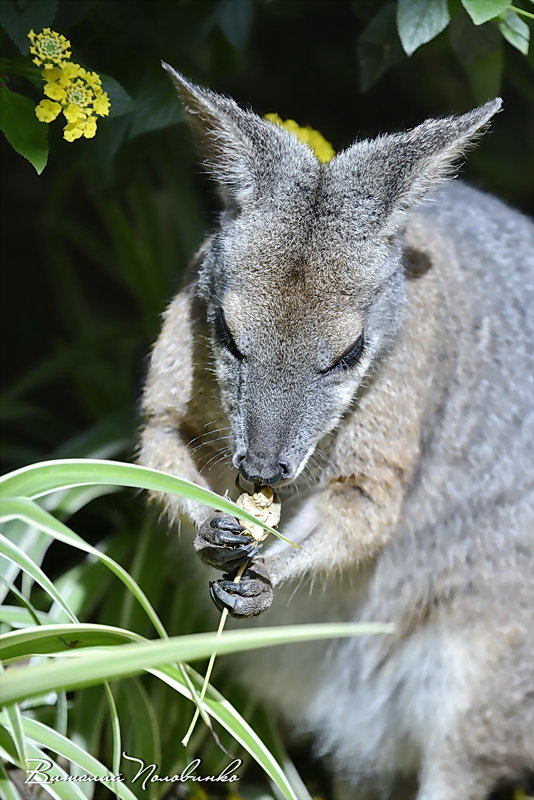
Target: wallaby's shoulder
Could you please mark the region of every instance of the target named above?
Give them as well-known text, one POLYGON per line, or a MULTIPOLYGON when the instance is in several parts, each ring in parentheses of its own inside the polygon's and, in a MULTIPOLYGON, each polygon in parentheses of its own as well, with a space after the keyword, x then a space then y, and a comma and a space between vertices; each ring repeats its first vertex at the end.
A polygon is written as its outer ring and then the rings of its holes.
POLYGON ((534 269, 534 223, 531 218, 510 206, 494 195, 479 190, 457 180, 446 184, 436 189, 418 208, 416 214, 424 216, 438 229, 451 238, 460 253, 475 253, 475 269, 482 258, 489 255, 490 263, 499 261, 510 264, 512 273, 518 270, 526 271, 534 269))

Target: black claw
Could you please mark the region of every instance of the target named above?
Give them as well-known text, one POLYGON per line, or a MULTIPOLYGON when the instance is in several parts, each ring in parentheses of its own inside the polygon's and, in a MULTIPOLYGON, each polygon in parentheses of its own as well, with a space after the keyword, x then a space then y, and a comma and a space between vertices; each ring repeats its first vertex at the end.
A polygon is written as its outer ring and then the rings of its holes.
POLYGON ((249 544, 251 539, 250 535, 242 533, 238 533, 226 532, 221 530, 217 537, 217 541, 221 544, 232 545, 236 546, 249 544))
POLYGON ((237 568, 244 561, 252 558, 257 551, 257 547, 253 545, 248 545, 230 549, 214 547, 207 547, 200 551, 200 554, 203 559, 212 565, 224 568, 237 568))
POLYGON ((244 529, 236 519, 231 517, 213 517, 210 521, 210 526, 213 528, 217 528, 223 530, 227 530, 239 532, 243 531, 244 529))
MULTIPOLYGON (((219 596, 221 592, 220 591, 217 582, 213 581, 209 583, 209 590, 210 596, 212 600, 215 605, 221 612, 226 609, 230 611, 227 604, 224 602, 223 598, 219 596)), ((228 596, 227 593, 224 593, 224 595, 228 596)))
POLYGON ((218 569, 230 571, 234 574, 245 561, 253 559, 260 551, 262 547, 239 523, 237 519, 227 515, 215 516, 200 527, 195 538, 194 546, 201 559, 207 564, 218 569))
POLYGON ((226 609, 231 616, 238 616, 236 617, 247 615, 246 601, 237 595, 233 595, 221 588, 218 582, 210 583, 210 596, 217 607, 221 610, 226 609))
POLYGON ((210 596, 217 608, 221 611, 225 609, 234 617, 249 617, 258 615, 270 607, 273 597, 271 582, 263 564, 260 560, 256 562, 252 562, 246 567, 240 580, 236 580, 236 573, 225 573, 220 580, 210 582, 209 587, 210 596))

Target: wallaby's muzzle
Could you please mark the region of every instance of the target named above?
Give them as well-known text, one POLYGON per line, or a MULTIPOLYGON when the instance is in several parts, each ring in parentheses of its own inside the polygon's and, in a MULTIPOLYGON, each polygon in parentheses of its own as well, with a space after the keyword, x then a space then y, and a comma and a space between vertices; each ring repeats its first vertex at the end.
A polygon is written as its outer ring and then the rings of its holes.
POLYGON ((245 453, 240 452, 235 454, 234 461, 239 469, 244 479, 254 484, 268 485, 272 486, 288 480, 292 478, 294 470, 292 470, 288 460, 281 457, 270 457, 266 454, 261 452, 253 452, 249 450, 245 453))

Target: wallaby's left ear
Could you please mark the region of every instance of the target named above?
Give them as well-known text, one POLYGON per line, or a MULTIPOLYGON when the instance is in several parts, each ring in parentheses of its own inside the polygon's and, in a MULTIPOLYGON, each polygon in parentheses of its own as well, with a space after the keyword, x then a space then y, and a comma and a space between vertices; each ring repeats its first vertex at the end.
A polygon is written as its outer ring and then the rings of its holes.
POLYGON ((381 136, 375 139, 358 142, 335 157, 329 166, 335 183, 343 182, 349 190, 354 210, 361 205, 366 230, 383 227, 386 232, 393 231, 403 224, 407 211, 440 181, 449 177, 458 159, 483 130, 492 116, 500 110, 502 102, 499 97, 465 114, 438 119, 429 119, 413 129, 401 133, 381 136))
POLYGON ((272 202, 276 195, 288 189, 290 176, 297 176, 305 170, 318 170, 317 162, 311 151, 286 130, 262 119, 254 113, 241 109, 233 100, 194 84, 166 63, 161 63, 171 78, 184 105, 190 124, 196 135, 199 148, 205 157, 207 170, 217 182, 222 191, 223 199, 231 206, 242 206, 248 203, 263 200, 272 202))

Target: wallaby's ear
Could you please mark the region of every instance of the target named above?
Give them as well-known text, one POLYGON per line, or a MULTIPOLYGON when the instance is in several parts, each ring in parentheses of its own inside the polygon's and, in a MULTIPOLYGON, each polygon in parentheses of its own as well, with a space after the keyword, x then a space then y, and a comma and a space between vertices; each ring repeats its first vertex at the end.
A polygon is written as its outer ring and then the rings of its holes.
POLYGON ((334 158, 330 165, 334 185, 343 186, 345 192, 349 192, 354 214, 359 215, 363 235, 373 229, 383 228, 388 233, 395 231, 403 223, 407 211, 438 183, 450 176, 458 159, 467 148, 483 131, 484 127, 501 106, 501 99, 497 98, 465 114, 438 119, 429 119, 413 129, 397 134, 380 136, 376 139, 357 142, 334 158))
POLYGON ((226 202, 231 206, 242 206, 259 198, 272 198, 289 186, 288 177, 298 174, 305 167, 317 169, 317 162, 310 150, 287 131, 262 119, 254 113, 241 109, 233 100, 192 83, 166 63, 162 62, 163 68, 169 73, 187 113, 189 121, 197 137, 199 148, 204 156, 207 170, 218 183, 226 202))

